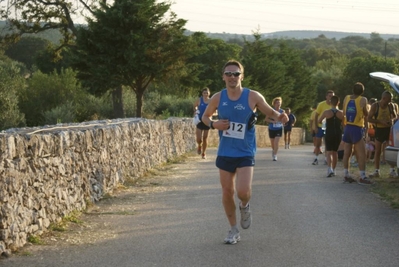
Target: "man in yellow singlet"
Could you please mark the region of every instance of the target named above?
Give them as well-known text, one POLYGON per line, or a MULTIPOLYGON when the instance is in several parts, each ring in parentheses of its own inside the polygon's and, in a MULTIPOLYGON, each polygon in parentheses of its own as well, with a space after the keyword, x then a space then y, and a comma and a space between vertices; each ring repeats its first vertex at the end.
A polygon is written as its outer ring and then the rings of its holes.
MULTIPOLYGON (((318 155, 319 155, 321 151, 320 150, 322 143, 322 138, 324 137, 325 133, 325 123, 318 123, 317 125, 316 123, 317 129, 314 129, 316 134, 315 133, 316 141, 315 158, 312 164, 314 165, 318 165, 318 155)), ((330 103, 331 97, 334 96, 334 91, 330 90, 328 90, 326 94, 326 100, 321 102, 317 105, 315 117, 315 122, 318 122, 318 119, 325 110, 329 110, 331 108, 330 103)))
POLYGON ((352 183, 356 180, 349 174, 349 159, 354 148, 358 162, 358 165, 360 176, 358 183, 361 184, 373 184, 366 175, 365 169, 366 165, 366 155, 364 138, 364 134, 367 134, 368 121, 367 120, 368 113, 367 104, 368 103, 367 98, 362 96, 365 89, 363 84, 359 82, 356 82, 353 88, 353 94, 345 97, 343 104, 343 109, 345 125, 343 137, 344 145, 344 155, 343 159, 344 169, 344 182, 352 183))
MULTIPOLYGON (((369 176, 372 177, 380 177, 380 169, 379 171, 381 154, 383 148, 383 144, 389 140, 390 130, 394 120, 397 116, 395 107, 391 101, 393 96, 391 92, 387 91, 384 91, 381 96, 381 100, 372 104, 368 117, 369 123, 375 124, 375 146, 374 163, 375 169, 374 173, 369 176)), ((394 178, 398 177, 394 166, 390 166, 390 177, 394 178)))

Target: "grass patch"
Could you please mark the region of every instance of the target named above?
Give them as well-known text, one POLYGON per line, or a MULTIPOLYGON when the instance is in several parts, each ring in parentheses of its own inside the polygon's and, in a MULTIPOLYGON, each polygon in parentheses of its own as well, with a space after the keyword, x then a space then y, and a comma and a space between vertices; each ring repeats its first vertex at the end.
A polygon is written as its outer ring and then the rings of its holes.
POLYGON ((399 208, 399 178, 390 178, 388 173, 381 173, 381 177, 377 178, 374 179, 375 183, 371 188, 372 192, 379 195, 383 200, 390 204, 391 207, 397 209, 399 208))
POLYGON ((65 232, 68 228, 68 224, 71 223, 82 224, 83 222, 84 221, 80 220, 80 217, 82 213, 78 211, 73 211, 62 219, 60 222, 53 224, 50 225, 49 229, 50 231, 61 232, 65 232))
POLYGON ((89 213, 86 214, 88 215, 118 215, 129 216, 136 215, 136 213, 131 211, 117 211, 113 212, 101 212, 93 213, 95 212, 89 213))
POLYGON ((81 212, 77 211, 74 211, 72 212, 63 218, 63 221, 65 221, 79 224, 84 223, 82 222, 84 221, 80 220, 81 212))
POLYGON ((44 243, 40 237, 35 235, 29 235, 28 238, 28 242, 29 242, 36 245, 43 245, 44 243))
MULTIPOLYGON (((372 178, 374 184, 370 186, 370 191, 378 195, 381 199, 389 204, 392 208, 397 209, 399 208, 399 178, 390 178, 389 176, 390 170, 390 166, 386 164, 380 164, 380 178, 372 178)), ((374 163, 370 162, 366 164, 366 171, 368 175, 374 172, 375 168, 374 163)), ((358 167, 351 167, 351 172, 357 174, 358 172, 358 167)))

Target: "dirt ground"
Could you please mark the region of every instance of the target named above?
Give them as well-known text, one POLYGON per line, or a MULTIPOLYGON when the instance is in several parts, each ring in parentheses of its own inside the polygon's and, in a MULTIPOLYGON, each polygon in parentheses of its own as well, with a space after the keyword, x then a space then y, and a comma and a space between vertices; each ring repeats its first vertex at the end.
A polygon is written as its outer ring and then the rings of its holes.
POLYGON ((179 167, 184 164, 184 169, 196 171, 195 165, 198 160, 198 154, 190 153, 174 160, 173 162, 162 165, 150 171, 144 176, 134 180, 129 180, 115 190, 110 194, 105 195, 103 199, 89 207, 85 212, 74 215, 68 220, 67 219, 49 231, 37 238, 35 242, 29 243, 12 254, 28 256, 42 250, 59 250, 68 246, 81 245, 92 245, 99 241, 116 238, 118 229, 111 227, 118 216, 134 216, 136 211, 135 207, 148 202, 151 198, 154 192, 173 190, 175 186, 181 183, 188 174, 176 171, 179 167))

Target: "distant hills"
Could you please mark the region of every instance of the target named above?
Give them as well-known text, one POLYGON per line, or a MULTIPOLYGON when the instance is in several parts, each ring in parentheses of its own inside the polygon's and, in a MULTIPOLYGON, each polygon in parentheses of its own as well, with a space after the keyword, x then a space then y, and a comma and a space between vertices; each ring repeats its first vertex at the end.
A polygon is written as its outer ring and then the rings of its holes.
MULTIPOLYGON (((277 39, 313 39, 318 37, 322 35, 329 39, 334 39, 338 40, 350 36, 360 36, 367 39, 370 38, 371 33, 362 33, 340 32, 331 31, 301 30, 302 31, 297 30, 293 31, 282 31, 267 33, 261 33, 262 38, 277 39)), ((227 39, 232 38, 232 39, 241 37, 245 37, 250 40, 254 36, 250 35, 241 34, 219 33, 213 33, 207 32, 209 33, 205 33, 210 37, 215 38, 227 39)), ((386 40, 391 39, 399 39, 399 34, 382 34, 376 33, 382 38, 386 40)))
MULTIPOLYGON (((267 33, 261 33, 262 38, 277 39, 313 39, 318 37, 322 35, 329 39, 334 39, 338 40, 350 36, 360 36, 366 38, 370 38, 371 33, 362 33, 340 32, 333 31, 303 30, 295 30, 291 31, 282 31, 267 33)), ((217 38, 225 40, 231 39, 235 39, 244 37, 248 40, 253 40, 253 35, 238 34, 224 33, 217 33, 205 32, 206 35, 211 38, 217 38)), ((61 36, 58 31, 54 30, 50 30, 47 32, 38 34, 37 36, 51 41, 56 43, 60 40, 61 36)), ((376 33, 382 38, 386 40, 391 39, 399 39, 399 34, 382 34, 376 33)), ((6 25, 5 21, 0 21, 0 36, 6 32, 1 30, 6 25)), ((193 31, 187 31, 187 34, 190 35, 193 31)))
MULTIPOLYGON (((310 39, 316 38, 321 35, 323 35, 330 39, 334 38, 338 40, 350 36, 360 36, 366 38, 370 38, 371 33, 355 33, 345 32, 325 31, 281 31, 277 32, 270 33, 262 34, 263 37, 268 38, 277 38, 310 39)), ((399 34, 382 34, 376 33, 382 38, 387 40, 390 39, 399 39, 399 34)))

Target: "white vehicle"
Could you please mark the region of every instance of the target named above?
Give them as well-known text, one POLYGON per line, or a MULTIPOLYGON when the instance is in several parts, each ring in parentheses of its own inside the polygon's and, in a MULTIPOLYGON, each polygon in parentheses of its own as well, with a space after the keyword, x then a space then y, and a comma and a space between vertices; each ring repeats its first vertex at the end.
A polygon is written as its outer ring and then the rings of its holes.
MULTIPOLYGON (((389 141, 387 146, 385 150, 385 160, 392 165, 396 165, 399 169, 399 119, 392 127, 389 141)), ((399 76, 394 74, 383 72, 372 72, 369 77, 376 79, 389 83, 392 88, 399 94, 399 76)))

